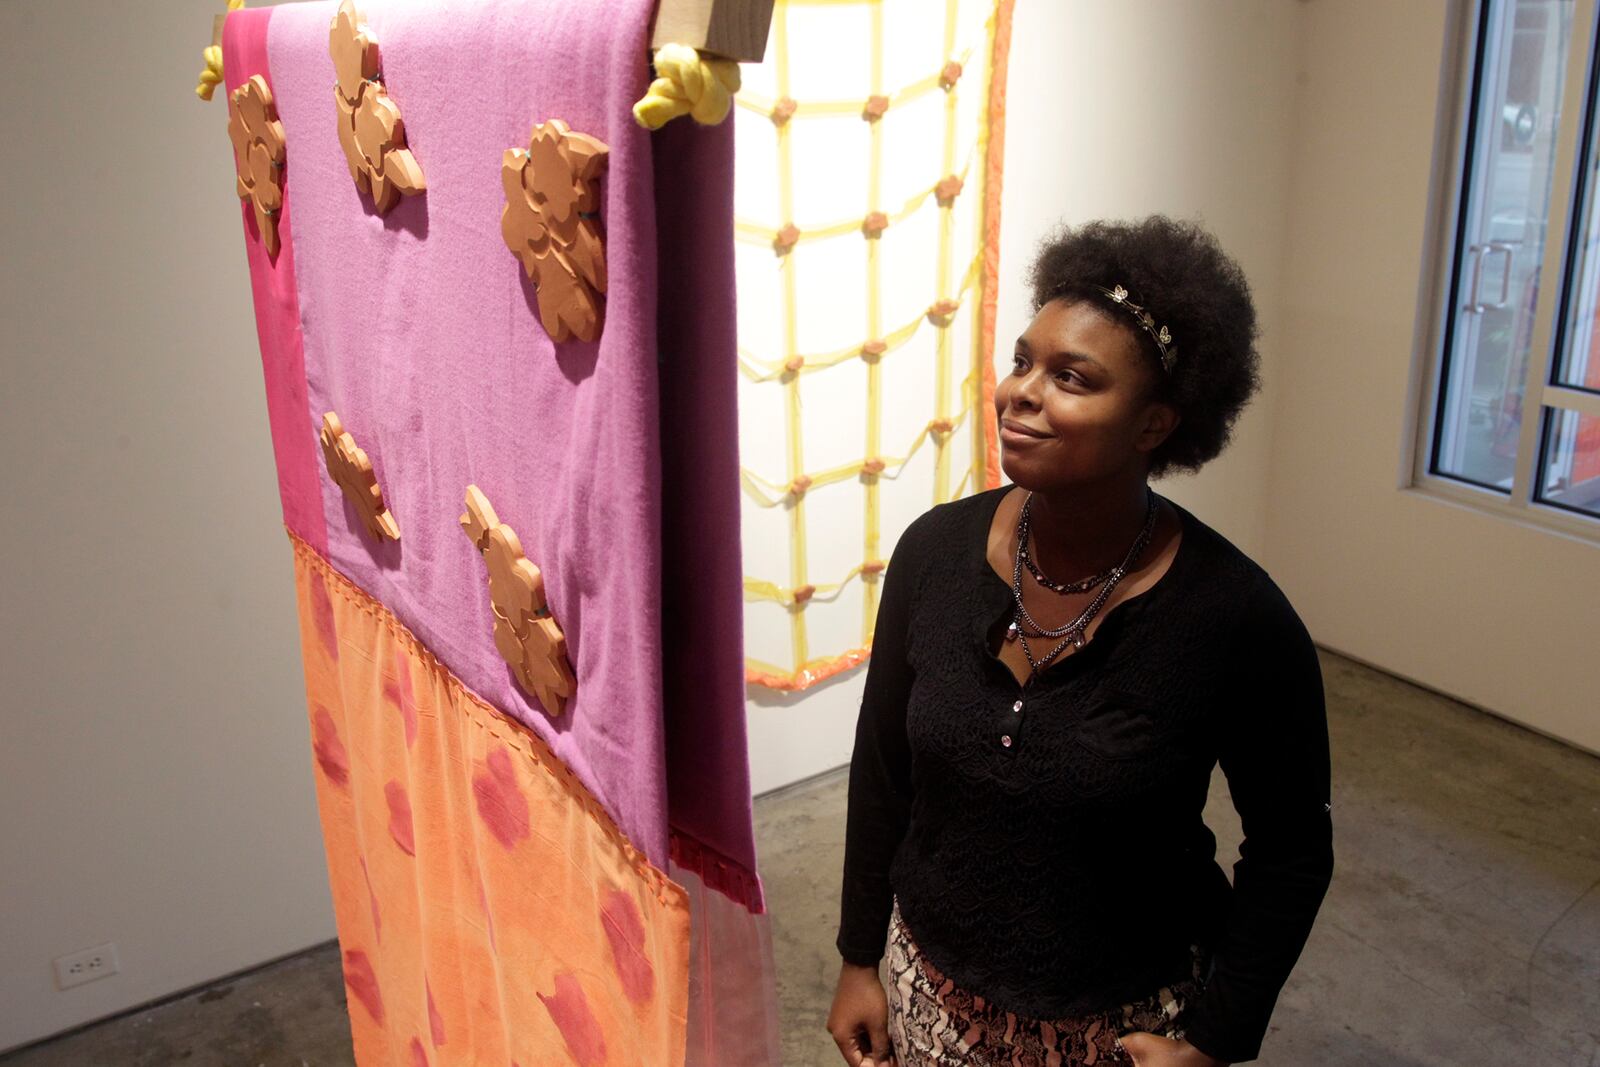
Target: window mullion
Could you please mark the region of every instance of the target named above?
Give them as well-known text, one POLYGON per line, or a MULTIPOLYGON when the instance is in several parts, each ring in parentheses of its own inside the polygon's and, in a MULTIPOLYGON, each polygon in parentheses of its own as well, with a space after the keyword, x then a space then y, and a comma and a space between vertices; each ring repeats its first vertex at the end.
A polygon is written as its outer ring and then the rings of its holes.
POLYGON ((1570 261, 1570 245, 1574 232, 1581 232, 1581 220, 1573 218, 1582 208, 1575 201, 1578 170, 1584 147, 1579 143, 1589 105, 1591 52, 1598 0, 1575 0, 1557 137, 1542 262, 1532 335, 1524 385, 1516 459, 1509 504, 1522 510, 1531 506, 1537 481, 1544 423, 1543 413, 1555 350, 1555 322, 1568 294, 1567 266, 1570 261))
POLYGON ((1549 406, 1574 410, 1585 416, 1600 419, 1600 394, 1558 385, 1545 385, 1544 390, 1544 403, 1549 406))
POLYGON ((1433 309, 1422 335, 1429 358, 1419 361, 1417 382, 1410 407, 1414 419, 1409 461, 1402 463, 1401 486, 1429 484, 1454 489, 1447 479, 1435 479, 1430 470, 1437 425, 1442 416, 1438 399, 1446 385, 1444 346, 1454 314, 1455 260, 1460 224, 1461 204, 1469 189, 1471 135, 1475 66, 1472 58, 1477 52, 1484 7, 1492 0, 1482 0, 1451 11, 1441 81, 1441 105, 1437 115, 1435 158, 1442 152, 1449 163, 1441 169, 1436 161, 1435 180, 1442 183, 1442 198, 1435 202, 1432 240, 1428 248, 1428 264, 1424 276, 1432 281, 1421 286, 1420 308, 1433 309))

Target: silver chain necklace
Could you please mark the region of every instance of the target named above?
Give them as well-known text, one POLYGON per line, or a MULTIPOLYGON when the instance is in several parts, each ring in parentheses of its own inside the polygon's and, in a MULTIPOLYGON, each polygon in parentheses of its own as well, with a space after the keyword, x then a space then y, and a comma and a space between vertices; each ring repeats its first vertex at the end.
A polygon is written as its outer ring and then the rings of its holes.
MULTIPOLYGON (((1025 499, 1018 523, 1018 546, 1014 562, 1012 585, 1014 608, 1013 618, 1006 635, 1007 641, 1019 639, 1034 676, 1047 666, 1070 644, 1080 650, 1085 644, 1084 633, 1090 621, 1096 616, 1140 553, 1148 543, 1153 532, 1156 514, 1155 495, 1147 486, 1147 507, 1144 525, 1120 564, 1103 573, 1076 583, 1057 583, 1047 587, 1059 592, 1056 586, 1083 585, 1078 591, 1087 591, 1095 581, 1104 583, 1096 596, 1077 618, 1058 628, 1042 628, 1031 616, 1023 603, 1021 575, 1025 560, 1031 560, 1028 551, 1032 491, 1025 499), (1063 638, 1041 661, 1035 659, 1028 641, 1028 637, 1063 638)), ((1029 570, 1037 578, 1042 577, 1030 563, 1029 570)))

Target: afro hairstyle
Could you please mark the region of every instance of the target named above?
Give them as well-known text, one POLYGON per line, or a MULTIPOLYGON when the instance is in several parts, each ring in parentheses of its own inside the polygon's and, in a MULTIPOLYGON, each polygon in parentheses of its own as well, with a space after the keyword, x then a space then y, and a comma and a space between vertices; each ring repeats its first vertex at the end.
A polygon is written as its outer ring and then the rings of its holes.
POLYGON ((1133 221, 1095 220, 1077 226, 1063 225, 1041 241, 1029 273, 1033 313, 1055 300, 1089 303, 1124 321, 1154 365, 1159 380, 1152 399, 1173 405, 1181 422, 1151 454, 1149 476, 1156 479, 1175 469, 1193 473, 1222 451, 1231 438, 1234 423, 1260 385, 1257 320, 1249 285, 1241 268, 1200 225, 1160 215, 1133 221), (1128 290, 1128 299, 1150 311, 1157 326, 1168 326, 1178 355, 1170 372, 1162 370, 1156 341, 1098 287, 1112 289, 1119 285, 1128 290))

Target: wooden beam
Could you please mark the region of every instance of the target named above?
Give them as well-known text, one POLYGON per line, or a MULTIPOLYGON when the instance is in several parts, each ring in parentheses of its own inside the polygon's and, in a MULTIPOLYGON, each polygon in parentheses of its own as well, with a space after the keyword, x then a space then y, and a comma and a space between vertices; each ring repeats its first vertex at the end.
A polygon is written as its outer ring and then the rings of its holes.
POLYGON ((653 49, 671 43, 687 45, 701 51, 742 62, 760 62, 763 58, 773 12, 773 0, 659 0, 652 39, 653 49))

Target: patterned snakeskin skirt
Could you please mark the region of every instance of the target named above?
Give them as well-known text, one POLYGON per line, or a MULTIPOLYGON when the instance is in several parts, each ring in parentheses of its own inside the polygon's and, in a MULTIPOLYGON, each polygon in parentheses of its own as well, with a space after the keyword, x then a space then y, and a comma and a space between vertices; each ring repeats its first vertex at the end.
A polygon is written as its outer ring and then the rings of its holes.
POLYGON ((1122 1034, 1144 1031, 1177 1040, 1183 1038, 1182 1012, 1203 990, 1210 959, 1198 946, 1193 947, 1192 977, 1161 988, 1145 998, 1099 1014, 1041 1021, 994 1008, 983 997, 958 988, 924 957, 905 926, 896 900, 893 908, 887 953, 888 968, 889 1034, 898 1067, 1078 1067, 1082 1065, 1129 1065, 1133 1061, 1121 1048, 1119 1039, 1122 1034))

